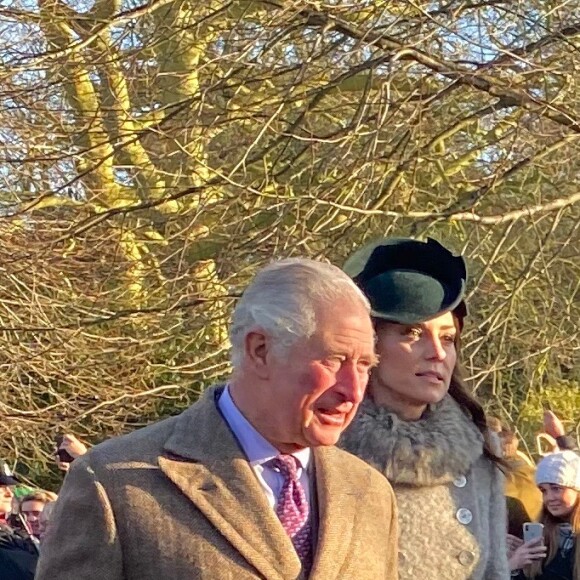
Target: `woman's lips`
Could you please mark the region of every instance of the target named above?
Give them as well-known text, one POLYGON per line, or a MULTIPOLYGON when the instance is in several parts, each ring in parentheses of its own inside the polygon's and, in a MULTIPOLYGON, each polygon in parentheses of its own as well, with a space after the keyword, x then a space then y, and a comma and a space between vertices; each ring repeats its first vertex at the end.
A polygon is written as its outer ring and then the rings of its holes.
POLYGON ((435 371, 426 371, 424 372, 416 373, 416 376, 424 378, 429 380, 433 382, 442 382, 444 379, 442 374, 435 371))

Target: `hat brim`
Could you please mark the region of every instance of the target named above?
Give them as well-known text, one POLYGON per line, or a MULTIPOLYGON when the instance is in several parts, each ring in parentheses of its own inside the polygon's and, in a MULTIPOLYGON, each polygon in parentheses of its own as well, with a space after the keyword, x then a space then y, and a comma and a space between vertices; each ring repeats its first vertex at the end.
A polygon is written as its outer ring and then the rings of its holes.
POLYGON ((434 318, 450 310, 458 317, 461 326, 467 310, 463 297, 465 292, 467 276, 464 259, 460 256, 455 256, 439 243, 428 238, 426 242, 409 239, 395 238, 372 243, 356 252, 345 263, 344 269, 350 275, 363 291, 371 304, 371 314, 377 318, 403 324, 420 323, 434 318))

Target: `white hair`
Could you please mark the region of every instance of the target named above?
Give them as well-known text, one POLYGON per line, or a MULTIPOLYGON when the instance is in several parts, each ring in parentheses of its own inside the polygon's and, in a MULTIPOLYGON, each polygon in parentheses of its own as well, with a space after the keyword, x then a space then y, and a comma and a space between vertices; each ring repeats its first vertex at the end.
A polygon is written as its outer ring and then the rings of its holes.
POLYGON ((297 339, 306 339, 313 335, 316 329, 316 309, 324 304, 331 304, 347 299, 359 303, 370 314, 370 304, 365 296, 348 275, 337 267, 326 263, 304 258, 292 258, 274 262, 262 269, 246 289, 234 310, 230 327, 231 359, 234 368, 239 366, 244 356, 244 345, 247 334, 253 330, 260 328, 276 339, 276 348, 278 355, 288 350, 297 339))

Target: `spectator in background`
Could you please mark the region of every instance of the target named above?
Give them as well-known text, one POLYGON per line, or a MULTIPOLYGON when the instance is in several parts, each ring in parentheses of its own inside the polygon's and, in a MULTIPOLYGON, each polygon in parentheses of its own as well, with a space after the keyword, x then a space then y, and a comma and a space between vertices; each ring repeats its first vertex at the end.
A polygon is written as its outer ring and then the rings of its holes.
POLYGON ((487 425, 489 430, 499 436, 499 435, 504 428, 501 419, 495 416, 489 415, 486 418, 487 425))
MULTIPOLYGON (((520 502, 525 512, 525 521, 535 521, 539 516, 542 506, 542 496, 534 480, 535 468, 528 458, 518 450, 519 440, 513 431, 505 429, 500 432, 500 440, 502 445, 503 457, 509 468, 506 479, 505 494, 508 498, 514 498, 520 502)), ((508 521, 509 533, 521 537, 522 530, 520 525, 522 517, 517 503, 508 501, 508 521)))
POLYGON ((7 525, 9 517, 12 511, 12 501, 14 496, 12 491, 11 486, 1 482, 0 487, 0 525, 7 525))
POLYGON ((519 449, 519 445, 520 441, 515 432, 505 426, 498 435, 500 440, 504 457, 508 457, 511 462, 517 462, 521 464, 525 464, 535 470, 535 463, 529 455, 519 449))
POLYGON ((0 462, 0 580, 33 580, 35 572, 38 555, 36 543, 28 535, 26 530, 16 530, 9 524, 11 515, 13 493, 12 488, 20 482, 11 472, 5 462, 0 462))
MULTIPOLYGON (((545 560, 541 555, 532 559, 533 563, 519 572, 518 579, 528 578, 538 580, 578 580, 580 576, 580 549, 578 549, 578 538, 580 534, 580 456, 569 449, 548 455, 539 462, 535 478, 543 497, 543 505, 540 521, 544 526, 544 541, 547 553, 545 560)), ((518 550, 525 549, 525 545, 518 550)))
POLYGON ((19 511, 22 515, 28 524, 30 531, 35 537, 40 538, 40 517, 45 507, 48 503, 56 501, 57 497, 55 493, 48 491, 37 491, 23 497, 20 501, 19 511))

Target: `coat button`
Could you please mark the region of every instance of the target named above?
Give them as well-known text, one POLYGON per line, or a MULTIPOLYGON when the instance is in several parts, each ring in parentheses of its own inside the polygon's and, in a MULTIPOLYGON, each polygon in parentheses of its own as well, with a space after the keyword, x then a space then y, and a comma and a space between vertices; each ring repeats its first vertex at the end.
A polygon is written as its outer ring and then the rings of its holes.
POLYGON ((472 521, 473 517, 472 513, 469 509, 465 508, 460 508, 456 513, 456 517, 458 521, 462 524, 467 525, 472 521))
POLYGON ((473 552, 464 550, 458 555, 458 559, 460 563, 464 566, 468 566, 474 563, 475 559, 475 555, 473 552))
POLYGON ((467 480, 467 479, 464 475, 460 475, 455 479, 453 481, 453 485, 458 488, 462 488, 466 486, 467 480))

